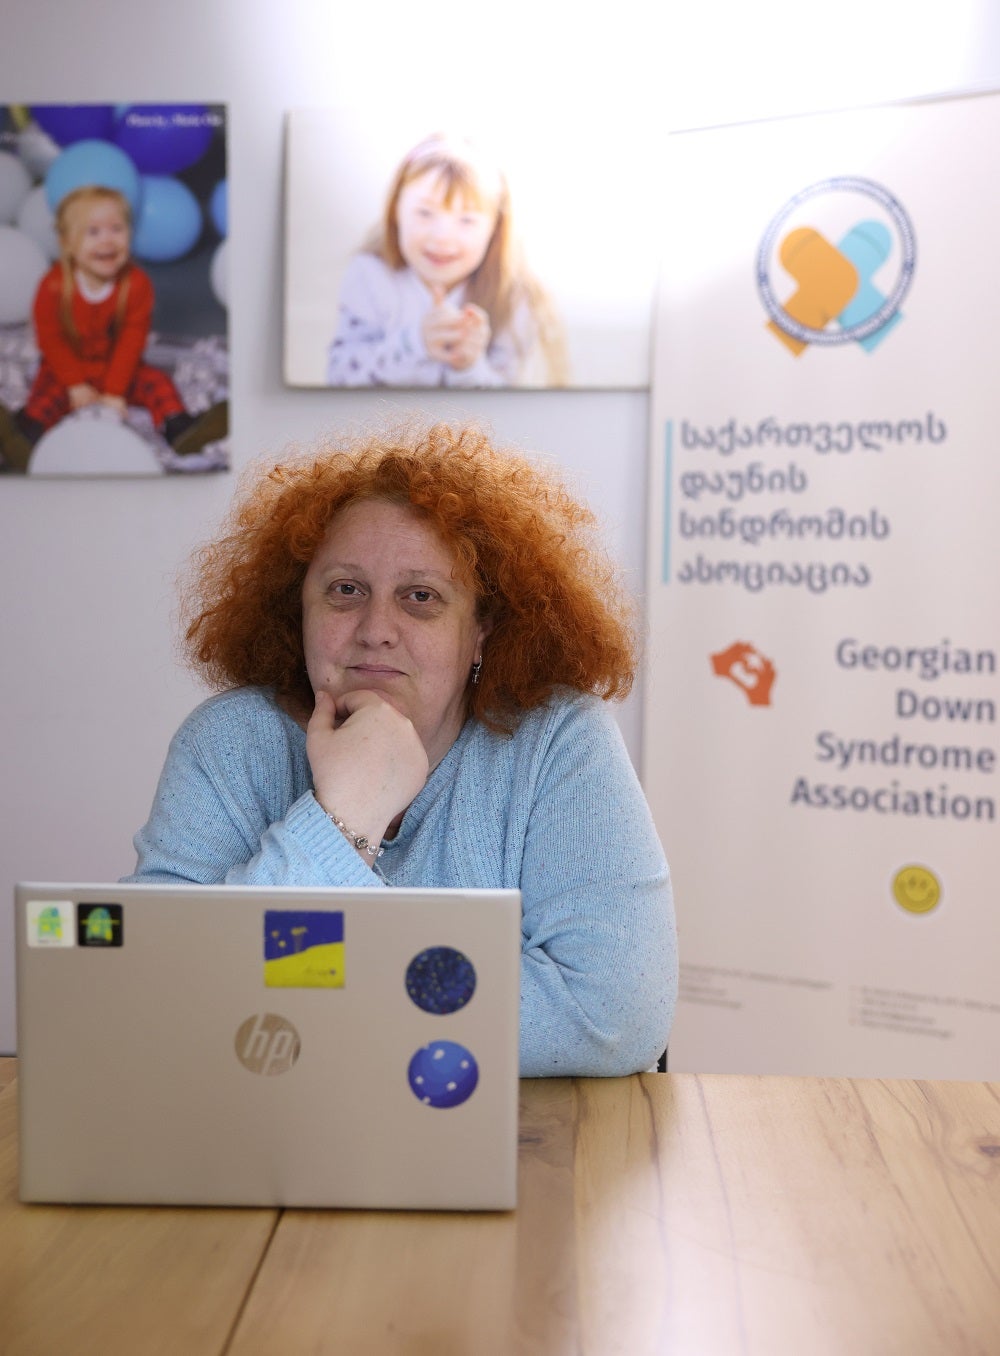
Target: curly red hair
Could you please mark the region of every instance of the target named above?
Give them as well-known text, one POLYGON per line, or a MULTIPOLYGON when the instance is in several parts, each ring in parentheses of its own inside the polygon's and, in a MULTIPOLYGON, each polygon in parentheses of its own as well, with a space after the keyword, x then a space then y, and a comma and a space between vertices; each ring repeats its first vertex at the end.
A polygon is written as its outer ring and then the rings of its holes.
POLYGON ((305 667, 301 625, 301 590, 305 573, 334 515, 348 504, 372 497, 409 505, 430 523, 455 556, 456 572, 476 593, 479 614, 493 624, 484 648, 480 682, 469 689, 469 713, 494 729, 514 729, 521 713, 546 701, 559 686, 616 700, 628 694, 636 671, 634 604, 622 588, 617 571, 594 539, 595 517, 558 480, 522 456, 495 447, 482 429, 438 424, 427 429, 363 435, 251 474, 229 517, 224 535, 195 554, 193 575, 182 597, 189 657, 215 687, 268 686, 291 708, 309 714, 314 698, 305 667))

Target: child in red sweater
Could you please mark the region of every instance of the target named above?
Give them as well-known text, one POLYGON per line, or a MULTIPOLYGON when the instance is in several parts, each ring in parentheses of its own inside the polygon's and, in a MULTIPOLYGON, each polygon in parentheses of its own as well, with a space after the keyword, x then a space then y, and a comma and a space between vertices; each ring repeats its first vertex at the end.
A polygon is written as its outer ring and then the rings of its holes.
POLYGON ((34 320, 41 363, 24 407, 14 414, 0 405, 0 453, 10 468, 24 472, 39 437, 70 412, 99 403, 123 415, 128 405, 146 407, 163 438, 182 456, 198 452, 208 443, 226 436, 228 429, 228 401, 220 402, 197 416, 189 413, 168 374, 142 361, 153 311, 154 291, 148 275, 131 261, 131 211, 126 197, 108 187, 88 186, 71 191, 60 204, 55 218, 62 256, 40 282, 34 302, 34 320))

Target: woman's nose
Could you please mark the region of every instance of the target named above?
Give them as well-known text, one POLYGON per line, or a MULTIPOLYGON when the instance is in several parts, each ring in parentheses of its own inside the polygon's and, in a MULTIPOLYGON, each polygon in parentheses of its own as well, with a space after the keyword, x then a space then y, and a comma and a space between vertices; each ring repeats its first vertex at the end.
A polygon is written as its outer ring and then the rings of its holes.
POLYGON ((358 640, 364 645, 390 645, 396 642, 398 635, 395 600, 370 597, 361 614, 357 632, 358 640))

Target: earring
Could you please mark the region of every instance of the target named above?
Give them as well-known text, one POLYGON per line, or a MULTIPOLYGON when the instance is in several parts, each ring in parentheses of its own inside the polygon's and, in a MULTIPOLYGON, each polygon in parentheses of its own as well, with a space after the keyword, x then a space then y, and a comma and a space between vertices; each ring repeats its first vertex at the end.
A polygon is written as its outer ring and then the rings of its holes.
POLYGON ((482 659, 480 658, 474 662, 471 672, 471 680, 473 685, 478 684, 482 667, 482 659))

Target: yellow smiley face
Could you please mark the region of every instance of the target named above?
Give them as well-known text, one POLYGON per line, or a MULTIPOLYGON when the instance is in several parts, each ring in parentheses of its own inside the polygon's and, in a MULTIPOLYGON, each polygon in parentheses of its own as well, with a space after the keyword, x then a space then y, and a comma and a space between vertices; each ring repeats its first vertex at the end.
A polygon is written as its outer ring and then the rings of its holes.
POLYGON ((918 865, 909 865, 900 869, 894 877, 892 887, 895 900, 904 909, 911 913, 920 914, 926 913, 934 909, 940 901, 941 889, 938 879, 929 869, 918 865))

